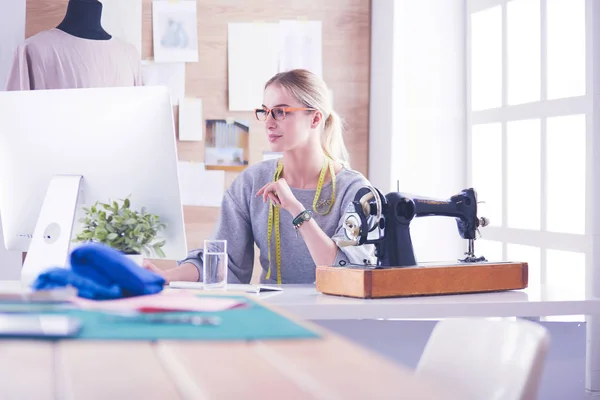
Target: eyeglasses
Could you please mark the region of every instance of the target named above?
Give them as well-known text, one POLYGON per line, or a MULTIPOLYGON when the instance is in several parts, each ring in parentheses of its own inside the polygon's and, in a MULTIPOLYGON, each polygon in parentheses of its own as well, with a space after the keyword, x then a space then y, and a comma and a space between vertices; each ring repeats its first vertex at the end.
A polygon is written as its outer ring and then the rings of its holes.
POLYGON ((255 115, 258 121, 266 121, 270 113, 274 119, 280 121, 285 119, 286 113, 290 112, 299 111, 314 111, 317 109, 311 108, 305 108, 283 107, 275 107, 271 109, 265 108, 255 109, 255 115))

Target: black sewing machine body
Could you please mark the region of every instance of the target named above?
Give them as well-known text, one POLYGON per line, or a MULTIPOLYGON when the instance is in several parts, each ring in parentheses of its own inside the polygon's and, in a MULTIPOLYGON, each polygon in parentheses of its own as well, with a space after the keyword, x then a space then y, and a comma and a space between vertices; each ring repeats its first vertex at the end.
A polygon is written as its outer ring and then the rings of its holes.
POLYGON ((469 263, 486 261, 485 257, 476 257, 474 253, 474 243, 479 227, 486 226, 490 222, 485 218, 479 218, 477 214, 477 195, 473 188, 465 189, 446 200, 441 200, 406 196, 398 192, 391 192, 384 196, 376 189, 369 187, 364 187, 358 191, 353 202, 347 208, 345 222, 345 229, 347 241, 342 241, 340 245, 353 245, 374 244, 376 249, 377 263, 377 268, 413 266, 417 264, 410 234, 410 224, 414 218, 430 216, 452 217, 456 219, 458 232, 461 238, 468 240, 468 250, 465 258, 458 261, 469 263))

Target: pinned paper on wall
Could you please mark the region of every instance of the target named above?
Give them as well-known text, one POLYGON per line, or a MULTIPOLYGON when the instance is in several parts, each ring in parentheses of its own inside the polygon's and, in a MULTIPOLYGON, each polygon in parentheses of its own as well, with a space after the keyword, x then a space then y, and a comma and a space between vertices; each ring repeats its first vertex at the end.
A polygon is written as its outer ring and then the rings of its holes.
POLYGON ((142 49, 142 0, 102 0, 103 9, 101 23, 104 29, 112 36, 135 46, 141 59, 142 49))
POLYGON ((279 24, 279 72, 282 72, 299 68, 308 70, 322 78, 322 21, 282 20, 279 24))
POLYGON ((213 171, 205 169, 204 163, 183 161, 179 161, 179 180, 182 205, 216 207, 220 207, 224 193, 225 179, 225 172, 220 170, 213 171))
POLYGON ((180 99, 183 99, 185 95, 185 63, 157 63, 145 60, 142 63, 142 72, 144 84, 146 86, 167 86, 171 95, 171 100, 173 105, 179 104, 180 99))
POLYGON ((152 2, 153 18, 153 32, 154 60, 157 62, 198 62, 198 57, 197 10, 197 2, 193 0, 172 1, 156 0, 152 2))
POLYGON ((206 131, 204 161, 206 165, 213 169, 231 170, 232 167, 238 170, 244 169, 249 163, 249 145, 250 141, 249 136, 250 122, 245 120, 228 119, 206 119, 206 131))
POLYGON ((276 152, 264 151, 262 160, 264 161, 281 158, 283 154, 280 152, 276 152))
POLYGON ((259 23, 228 23, 228 66, 229 110, 234 111, 251 111, 258 107, 262 104, 264 87, 265 83, 278 72, 278 23, 259 23))
POLYGON ((198 98, 185 97, 179 104, 179 141, 202 141, 203 135, 202 100, 198 98))

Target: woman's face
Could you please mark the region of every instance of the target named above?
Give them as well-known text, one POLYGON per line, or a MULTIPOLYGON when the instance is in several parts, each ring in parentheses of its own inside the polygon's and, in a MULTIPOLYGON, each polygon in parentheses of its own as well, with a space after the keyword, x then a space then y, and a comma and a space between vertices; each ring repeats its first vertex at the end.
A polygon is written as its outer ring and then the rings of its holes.
POLYGON ((281 152, 290 150, 309 141, 310 136, 316 134, 315 128, 318 124, 319 120, 319 116, 313 111, 286 111, 284 120, 280 118, 281 114, 281 110, 277 110, 277 107, 290 108, 302 108, 306 107, 279 85, 270 85, 265 89, 264 98, 263 109, 272 110, 265 123, 266 131, 272 152, 281 152))

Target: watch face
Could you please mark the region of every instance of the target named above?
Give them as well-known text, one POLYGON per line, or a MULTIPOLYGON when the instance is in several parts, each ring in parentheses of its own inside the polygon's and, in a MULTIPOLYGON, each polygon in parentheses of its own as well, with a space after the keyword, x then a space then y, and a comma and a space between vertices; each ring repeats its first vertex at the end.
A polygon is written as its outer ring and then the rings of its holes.
POLYGON ((304 212, 302 216, 302 217, 305 221, 309 219, 310 219, 310 214, 308 212, 304 212))

